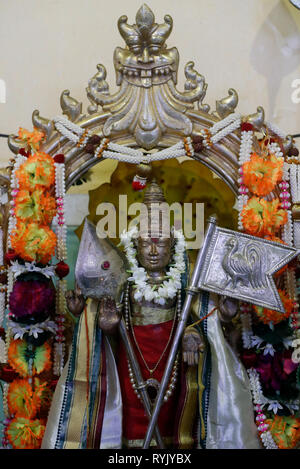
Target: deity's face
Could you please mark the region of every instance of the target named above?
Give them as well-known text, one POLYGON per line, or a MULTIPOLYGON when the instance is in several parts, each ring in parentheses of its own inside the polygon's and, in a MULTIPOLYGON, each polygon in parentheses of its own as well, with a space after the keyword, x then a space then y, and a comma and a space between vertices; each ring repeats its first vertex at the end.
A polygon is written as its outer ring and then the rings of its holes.
POLYGON ((171 257, 172 241, 172 237, 161 237, 157 238, 145 237, 138 237, 137 254, 137 258, 142 267, 143 267, 149 272, 160 272, 164 270, 170 262, 171 257))

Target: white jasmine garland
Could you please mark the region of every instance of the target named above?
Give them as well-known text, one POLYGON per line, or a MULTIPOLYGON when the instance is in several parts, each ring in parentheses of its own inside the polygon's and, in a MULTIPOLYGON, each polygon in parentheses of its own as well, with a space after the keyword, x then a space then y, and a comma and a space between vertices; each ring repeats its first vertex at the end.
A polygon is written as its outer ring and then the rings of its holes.
POLYGON ((11 264, 11 270, 14 274, 15 279, 16 278, 20 275, 26 272, 37 272, 42 274, 48 278, 56 276, 55 275, 55 271, 54 273, 55 266, 38 267, 34 261, 32 262, 25 262, 25 264, 19 264, 18 261, 12 261, 11 264))
MULTIPOLYGON (((109 142, 105 150, 101 153, 101 157, 116 160, 133 164, 138 164, 144 162, 158 161, 168 159, 184 156, 186 156, 186 152, 184 142, 181 141, 171 147, 152 154, 144 155, 142 151, 129 147, 111 142, 109 142)), ((84 134, 85 130, 77 124, 76 124, 61 116, 59 116, 53 119, 57 131, 74 143, 77 144, 84 134)), ((107 139, 103 138, 100 143, 95 152, 96 158, 102 148, 103 148, 104 143, 107 143, 107 139)), ((84 140, 80 144, 80 149, 84 148, 88 140, 92 133, 88 131, 84 140)), ((190 151, 193 156, 194 151, 190 137, 186 137, 186 141, 190 151)))
POLYGON ((213 132, 211 132, 212 134, 211 141, 213 144, 217 143, 228 135, 230 134, 240 127, 241 121, 241 117, 236 117, 236 118, 232 123, 225 127, 224 128, 213 135, 213 132))
POLYGON ((29 334, 27 335, 32 336, 37 339, 39 334, 45 331, 48 331, 54 334, 58 327, 55 322, 50 320, 43 321, 45 322, 29 325, 21 325, 12 321, 9 321, 8 325, 11 329, 11 332, 13 336, 14 340, 23 339, 24 334, 29 334))
POLYGON ((251 130, 249 131, 242 131, 241 134, 241 141, 239 155, 239 165, 242 166, 245 162, 250 160, 251 155, 252 151, 253 141, 254 132, 251 130))
POLYGON ((265 122, 266 126, 270 131, 278 136, 282 139, 285 139, 287 134, 287 133, 282 130, 276 125, 275 124, 270 122, 265 122))
POLYGON ((174 230, 174 236, 176 240, 175 245, 175 252, 173 257, 174 263, 169 269, 166 274, 167 279, 159 286, 147 284, 148 276, 144 268, 139 266, 136 256, 136 250, 133 243, 133 239, 139 234, 136 226, 127 232, 124 231, 121 235, 121 243, 124 247, 132 275, 128 280, 134 283, 135 287, 134 297, 136 301, 141 301, 143 297, 146 301, 154 301, 155 303, 163 305, 166 301, 168 299, 174 298, 177 292, 181 287, 181 275, 185 270, 185 264, 184 255, 186 247, 185 239, 182 230, 174 230))
POLYGON ((233 113, 231 114, 230 114, 225 118, 220 121, 219 121, 213 125, 210 129, 211 134, 214 135, 223 129, 226 128, 233 123, 238 122, 238 127, 239 127, 241 120, 241 116, 242 115, 233 113))

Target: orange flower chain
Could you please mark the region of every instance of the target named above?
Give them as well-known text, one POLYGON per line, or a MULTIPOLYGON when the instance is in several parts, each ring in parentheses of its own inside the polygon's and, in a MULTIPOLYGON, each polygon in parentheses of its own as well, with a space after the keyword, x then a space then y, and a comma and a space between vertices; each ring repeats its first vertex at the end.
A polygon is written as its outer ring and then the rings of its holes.
POLYGON ((283 171, 282 173, 283 162, 283 158, 276 158, 275 155, 271 154, 267 157, 260 156, 255 153, 252 153, 250 160, 244 163, 242 167, 243 177, 244 183, 253 194, 260 196, 264 196, 273 191, 278 182, 282 179, 283 171))
MULTIPOLYGON (((289 165, 284 160, 279 138, 266 136, 258 142, 258 149, 253 152, 253 144, 255 136, 253 126, 246 122, 241 125, 241 143, 239 157, 240 186, 238 199, 239 221, 239 229, 251 235, 286 244, 293 244, 293 225, 290 208, 289 175, 289 165)), ((300 437, 300 420, 292 415, 287 417, 276 415, 276 402, 266 400, 262 388, 259 364, 252 364, 248 371, 259 434, 263 445, 268 449, 287 449, 296 447, 299 443, 300 437), (267 416, 264 414, 263 407, 269 401, 267 416)), ((243 328, 243 342, 245 350, 253 348, 256 340, 258 344, 263 343, 266 337, 258 335, 254 341, 248 342, 247 331, 251 330, 252 321, 260 329, 259 323, 270 326, 270 334, 277 325, 289 319, 289 323, 297 334, 297 303, 294 299, 294 295, 292 286, 296 284, 295 274, 292 268, 287 265, 276 273, 275 277, 282 287, 278 290, 285 312, 282 313, 265 308, 248 304, 241 304, 241 317, 243 328)), ((277 353, 272 344, 267 343, 262 352, 258 345, 254 353, 266 356, 270 353, 277 353)))
POLYGON ((60 154, 52 157, 39 149, 44 139, 44 133, 35 128, 32 132, 20 127, 17 137, 24 144, 15 159, 10 178, 11 186, 11 207, 8 228, 8 245, 10 249, 5 258, 8 269, 7 303, 6 308, 9 312, 9 322, 21 332, 10 338, 7 353, 9 368, 15 375, 7 388, 7 414, 3 441, 4 447, 11 447, 15 449, 39 449, 45 429, 46 418, 52 398, 52 373, 59 375, 62 369, 64 351, 63 322, 64 304, 62 299, 65 285, 62 279, 68 272, 68 266, 63 262, 66 258, 64 213, 64 155, 60 154), (51 279, 45 277, 48 264, 56 251, 59 262, 54 270, 59 277, 57 289, 57 306, 59 310, 54 323, 50 316, 55 313, 55 301, 48 312, 46 304, 35 318, 31 305, 30 294, 24 303, 17 295, 16 285, 20 289, 23 282, 30 282, 36 287, 31 290, 33 297, 38 290, 42 296, 47 284, 52 283, 51 279), (31 263, 31 272, 16 278, 13 285, 11 261, 24 264, 24 261, 31 263), (22 329, 22 322, 14 322, 18 316, 26 320, 30 315, 30 323, 36 332, 31 337, 27 327, 22 329), (49 340, 49 334, 40 339, 44 330, 51 330, 56 342, 49 340), (57 216, 58 220, 57 235, 50 227, 52 221, 57 216), (34 267, 37 262, 41 267, 34 267))

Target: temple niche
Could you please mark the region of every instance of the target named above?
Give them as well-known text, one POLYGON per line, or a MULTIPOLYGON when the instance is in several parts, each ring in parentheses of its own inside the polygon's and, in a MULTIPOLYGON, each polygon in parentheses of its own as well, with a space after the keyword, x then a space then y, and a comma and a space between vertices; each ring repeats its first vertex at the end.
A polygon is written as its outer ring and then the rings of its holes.
POLYGON ((123 44, 112 52, 117 89, 111 93, 105 66, 98 63, 94 76, 87 81, 86 93, 89 103, 87 109, 65 89, 60 97, 62 115, 51 118, 42 117, 37 109, 32 113, 32 131, 22 127, 7 139, 12 155, 7 171, 1 174, 1 224, 0 352, 4 423, 2 448, 13 449, 287 449, 300 446, 299 390, 300 341, 298 312, 299 186, 299 153, 294 138, 267 120, 262 105, 246 114, 239 113, 239 93, 231 87, 224 98, 216 100, 214 109, 206 101, 207 81, 190 60, 184 67, 184 88, 178 87, 179 51, 172 44, 173 19, 167 13, 160 24, 151 9, 144 3, 138 10, 133 23, 123 14, 117 25, 123 44))

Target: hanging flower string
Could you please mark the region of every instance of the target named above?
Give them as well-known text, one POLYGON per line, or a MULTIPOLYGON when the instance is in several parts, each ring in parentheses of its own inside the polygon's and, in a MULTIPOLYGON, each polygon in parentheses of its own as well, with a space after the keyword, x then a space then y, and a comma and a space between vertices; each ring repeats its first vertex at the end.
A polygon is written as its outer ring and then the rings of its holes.
POLYGON ((58 154, 54 157, 55 175, 55 190, 57 209, 57 237, 56 256, 59 262, 58 263, 55 270, 59 279, 57 283, 56 319, 57 327, 56 331, 54 348, 53 371, 55 375, 59 376, 61 373, 64 365, 65 349, 65 338, 64 334, 65 326, 65 320, 66 302, 65 298, 66 288, 66 281, 64 278, 69 272, 69 268, 66 263, 67 257, 66 239, 67 235, 64 210, 65 208, 65 175, 64 154, 58 154))
POLYGON ((48 381, 43 380, 38 383, 34 375, 51 371, 53 351, 52 346, 45 341, 49 334, 59 339, 59 346, 54 349, 54 363, 60 362, 60 366, 53 366, 59 375, 63 364, 64 348, 61 344, 64 330, 61 315, 64 311, 62 297, 65 287, 62 272, 66 273, 68 268, 64 261, 66 257, 65 243, 66 239, 65 224, 63 212, 64 204, 64 166, 61 156, 57 155, 56 159, 45 153, 40 151, 39 147, 44 138, 43 134, 36 129, 32 132, 20 128, 18 136, 25 146, 16 157, 11 173, 11 205, 8 229, 8 242, 9 250, 4 257, 8 270, 7 304, 9 315, 6 343, 8 360, 8 367, 5 377, 13 383, 5 388, 7 399, 5 408, 7 413, 4 441, 4 445, 18 449, 39 448, 45 427, 44 414, 46 410, 44 397, 36 406, 37 389, 43 390, 43 396, 47 396, 48 409, 51 399, 48 381), (51 302, 39 306, 37 313, 30 309, 30 295, 36 295, 36 304, 43 302, 43 298, 52 297, 54 271, 58 276, 59 315, 56 322, 48 317, 54 307, 51 302), (55 246, 60 265, 55 267, 48 265, 55 252, 55 246), (56 215, 58 219, 58 228, 56 235, 49 225, 56 215), (22 323, 29 316, 33 318, 44 313, 44 319, 22 323), (21 388, 20 375, 23 380, 24 397, 17 397, 16 391, 21 388), (16 294, 24 288, 23 300, 16 294), (56 188, 56 198, 53 197, 54 184, 56 188), (16 404, 19 410, 16 412, 16 404))
POLYGON ((243 123, 241 129, 241 142, 240 146, 238 163, 239 165, 239 177, 238 181, 239 185, 239 195, 237 199, 238 219, 238 229, 243 230, 243 226, 241 218, 241 214, 243 209, 248 201, 248 189, 244 183, 243 176, 243 165, 250 160, 251 152, 252 154, 253 136, 254 134, 252 125, 247 123, 243 123))
MULTIPOLYGON (((243 123, 241 130, 241 142, 239 162, 240 168, 240 195, 238 199, 239 219, 239 229, 252 235, 292 245, 293 241, 293 224, 291 211, 289 179, 289 164, 284 160, 282 151, 276 137, 272 138, 267 135, 259 142, 260 150, 253 151, 254 130, 251 124, 243 123), (279 198, 274 197, 273 193, 278 187, 280 191, 279 198)), ((271 343, 264 342, 265 339, 253 334, 252 327, 252 317, 255 322, 260 321, 272 330, 276 324, 280 324, 285 320, 289 321, 290 325, 296 329, 297 325, 295 318, 298 305, 295 299, 295 273, 293 269, 286 267, 277 276, 283 275, 285 288, 279 292, 285 308, 285 314, 258 307, 244 304, 241 305, 242 338, 244 349, 248 349, 250 354, 243 356, 247 363, 255 362, 251 350, 256 347, 256 353, 261 354, 265 357, 276 357, 277 351, 271 343)), ((269 449, 282 448, 282 444, 277 445, 278 439, 276 435, 274 422, 281 418, 276 415, 278 409, 283 409, 278 396, 279 401, 269 400, 264 397, 261 385, 259 372, 253 367, 248 370, 255 409, 259 434, 265 447, 269 449), (264 414, 263 407, 269 402, 267 411, 269 418, 264 414)), ((283 338, 283 343, 289 354, 293 344, 299 347, 299 343, 292 336, 283 338)), ((286 448, 294 446, 296 438, 300 438, 299 432, 294 431, 294 440, 286 438, 286 448)), ((285 407, 292 410, 299 407, 299 399, 295 402, 285 402, 285 407)), ((293 353, 289 373, 296 368, 292 363, 293 358, 300 358, 300 353, 293 353)))

